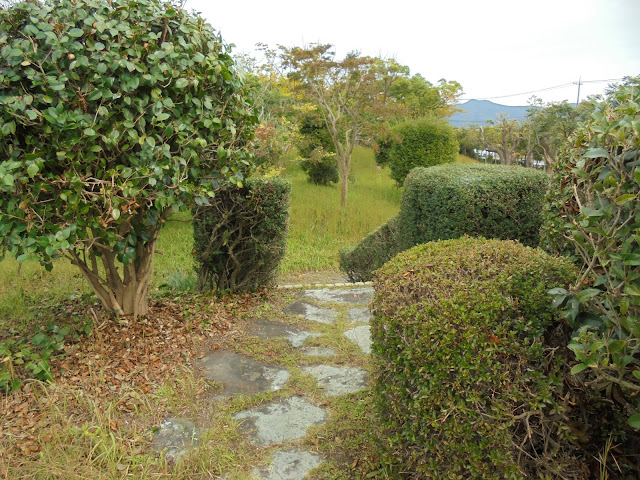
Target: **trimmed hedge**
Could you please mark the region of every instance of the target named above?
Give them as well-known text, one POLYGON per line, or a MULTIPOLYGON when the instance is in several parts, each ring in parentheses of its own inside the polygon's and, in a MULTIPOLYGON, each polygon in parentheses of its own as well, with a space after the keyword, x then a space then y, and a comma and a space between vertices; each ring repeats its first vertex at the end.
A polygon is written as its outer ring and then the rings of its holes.
POLYGON ((456 238, 465 235, 517 240, 525 245, 535 247, 539 245, 539 231, 543 220, 542 215, 545 194, 549 184, 548 176, 544 173, 533 169, 495 165, 467 165, 458 164, 414 169, 406 179, 398 226, 401 251, 419 244, 436 240, 456 238))
POLYGON ((373 271, 379 268, 399 252, 398 248, 397 229, 397 217, 395 217, 368 235, 355 247, 348 247, 344 248, 339 251, 340 259, 340 267, 347 275, 350 281, 354 282, 371 280, 373 271))
POLYGON ((226 187, 217 192, 210 205, 197 207, 193 212, 194 242, 196 265, 200 288, 233 292, 270 285, 275 279, 277 268, 285 253, 286 235, 288 224, 291 183, 287 180, 276 178, 251 178, 240 188, 226 187))
POLYGON ((400 254, 376 272, 372 327, 374 374, 374 401, 382 435, 382 460, 394 471, 390 478, 505 479, 540 478, 583 478, 582 461, 576 460, 576 448, 567 441, 568 429, 564 423, 570 415, 563 389, 567 350, 560 348, 570 333, 558 324, 547 293, 551 288, 569 284, 575 277, 575 271, 570 262, 514 242, 466 237, 421 245, 400 254))
POLYGON ((517 240, 526 245, 534 247, 538 245, 545 192, 549 182, 544 172, 526 168, 486 165, 464 165, 457 164, 414 169, 407 178, 399 215, 362 240, 358 246, 340 250, 340 267, 352 281, 370 281, 374 270, 398 253, 419 244, 442 239, 456 238, 465 235, 517 240))
POLYGON ((379 154, 378 162, 388 164, 391 170, 391 176, 401 187, 412 168, 418 167, 426 167, 455 162, 459 149, 453 128, 449 125, 441 121, 427 118, 407 121, 394 126, 392 130, 397 140, 393 140, 388 144, 383 144, 379 154))

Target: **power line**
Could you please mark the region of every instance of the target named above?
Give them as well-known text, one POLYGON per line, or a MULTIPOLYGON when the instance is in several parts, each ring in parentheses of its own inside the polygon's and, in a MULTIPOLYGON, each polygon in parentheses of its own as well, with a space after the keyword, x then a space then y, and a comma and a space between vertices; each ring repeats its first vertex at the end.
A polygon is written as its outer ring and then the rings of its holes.
MULTIPOLYGON (((512 97, 543 92, 557 89, 564 88, 576 85, 576 82, 569 82, 564 84, 543 88, 531 91, 524 92, 505 95, 496 96, 488 97, 476 98, 476 100, 488 100, 504 98, 512 97)), ((611 82, 623 80, 622 78, 617 78, 613 79, 589 80, 581 80, 580 82, 581 84, 592 83, 598 83, 611 82)), ((470 99, 466 98, 462 98, 459 100, 465 101, 470 99)))

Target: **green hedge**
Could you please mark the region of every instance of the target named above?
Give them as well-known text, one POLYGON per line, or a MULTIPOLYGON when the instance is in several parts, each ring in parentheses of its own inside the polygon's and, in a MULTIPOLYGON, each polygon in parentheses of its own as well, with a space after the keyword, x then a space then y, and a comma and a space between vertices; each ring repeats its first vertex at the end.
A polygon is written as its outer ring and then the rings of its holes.
POLYGON ((575 271, 569 262, 514 242, 465 237, 421 245, 400 254, 376 272, 372 327, 374 374, 374 401, 380 430, 383 462, 395 473, 390 478, 497 479, 547 478, 582 478, 574 446, 565 440, 567 429, 562 420, 569 415, 563 390, 567 350, 560 348, 569 334, 556 321, 547 293, 550 288, 567 285, 575 277, 575 271), (544 337, 551 327, 555 327, 554 334, 544 337))
POLYGON ((371 280, 373 271, 377 269, 392 258, 398 252, 397 225, 397 218, 395 217, 368 235, 355 247, 347 247, 340 250, 340 267, 347 275, 350 281, 357 282, 371 280))
POLYGON ((254 178, 248 180, 242 188, 225 188, 219 191, 209 205, 197 207, 193 212, 194 242, 196 265, 200 287, 220 291, 241 291, 269 285, 275 280, 276 271, 285 251, 288 222, 291 184, 288 180, 276 178, 254 178))
POLYGON ((545 173, 533 169, 492 165, 467 165, 458 164, 426 168, 415 168, 407 178, 398 223, 400 244, 402 250, 430 241, 455 238, 465 235, 517 240, 528 246, 538 246, 544 198, 549 181, 545 173))
POLYGON ((372 279, 373 271, 399 252, 419 244, 442 239, 456 238, 465 235, 517 240, 528 246, 538 246, 544 197, 549 178, 542 172, 526 168, 485 165, 464 165, 456 164, 414 169, 407 178, 399 215, 363 239, 358 246, 340 250, 340 267, 352 281, 366 281, 372 279))
POLYGON ((389 145, 384 145, 379 154, 379 163, 384 160, 391 170, 391 176, 401 187, 412 168, 418 167, 426 167, 455 162, 459 149, 453 128, 447 124, 433 119, 423 118, 421 119, 407 121, 394 126, 392 130, 396 140, 392 140, 389 145))

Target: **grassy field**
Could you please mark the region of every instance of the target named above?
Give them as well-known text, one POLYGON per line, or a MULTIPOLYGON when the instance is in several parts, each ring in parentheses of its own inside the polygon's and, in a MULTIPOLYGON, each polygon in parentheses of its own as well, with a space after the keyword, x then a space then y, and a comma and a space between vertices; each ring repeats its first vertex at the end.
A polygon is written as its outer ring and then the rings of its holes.
POLYGON ((292 180, 292 195, 290 227, 287 246, 287 253, 281 268, 282 273, 316 270, 336 269, 338 265, 338 250, 345 246, 357 244, 363 237, 395 215, 399 210, 401 191, 390 178, 388 169, 377 170, 372 150, 358 147, 354 152, 352 167, 352 177, 349 187, 348 204, 346 210, 341 210, 339 205, 340 197, 338 185, 327 187, 313 185, 307 182, 306 177, 298 165, 292 165, 287 169, 286 176, 292 180))

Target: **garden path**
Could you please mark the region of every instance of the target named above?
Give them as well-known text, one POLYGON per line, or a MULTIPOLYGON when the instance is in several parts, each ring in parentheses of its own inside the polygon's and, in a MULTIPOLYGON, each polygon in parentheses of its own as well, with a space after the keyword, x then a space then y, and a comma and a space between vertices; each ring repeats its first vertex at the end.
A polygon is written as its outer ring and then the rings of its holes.
MULTIPOLYGON (((346 284, 340 283, 313 289, 301 290, 296 299, 282 310, 284 320, 287 315, 300 316, 301 322, 295 325, 284 322, 261 319, 254 320, 251 335, 263 339, 283 338, 303 355, 318 361, 298 368, 314 378, 324 397, 335 397, 359 391, 368 386, 368 371, 353 365, 333 365, 328 359, 336 354, 334 349, 306 346, 310 339, 318 338, 324 334, 306 330, 305 325, 319 324, 340 328, 340 333, 358 346, 363 355, 369 355, 371 350, 369 304, 373 297, 373 288, 367 284, 346 284)), ((296 441, 305 437, 309 427, 327 422, 327 414, 324 407, 303 394, 295 394, 236 413, 232 418, 239 422, 239 429, 259 448, 269 448, 272 453, 270 463, 266 465, 255 465, 252 472, 255 479, 266 480, 303 480, 311 470, 326 461, 322 456, 296 447, 296 441)), ((254 395, 268 391, 277 391, 284 387, 291 377, 291 372, 285 367, 270 365, 232 351, 219 350, 201 359, 202 372, 209 378, 223 384, 223 391, 215 397, 218 402, 234 394, 254 395)), ((165 452, 167 458, 174 461, 198 443, 198 426, 184 419, 170 418, 163 422, 154 439, 154 448, 165 452)), ((300 288, 292 284, 281 288, 300 288)))

